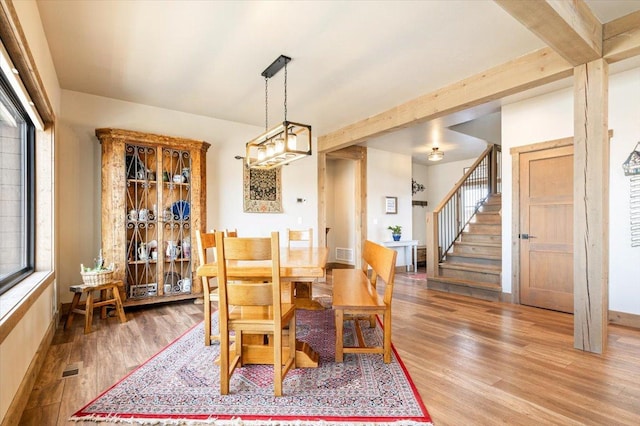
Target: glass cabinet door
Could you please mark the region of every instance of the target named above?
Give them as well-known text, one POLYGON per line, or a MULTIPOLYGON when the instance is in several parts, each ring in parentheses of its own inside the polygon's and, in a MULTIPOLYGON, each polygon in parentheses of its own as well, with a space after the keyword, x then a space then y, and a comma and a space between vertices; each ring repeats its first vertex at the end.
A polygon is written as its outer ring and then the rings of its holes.
POLYGON ((162 148, 162 177, 163 181, 161 198, 162 212, 161 216, 163 243, 163 262, 162 293, 166 295, 172 295, 191 292, 192 285, 191 236, 191 157, 190 151, 166 148, 162 148))
POLYGON ((126 170, 126 197, 125 210, 121 213, 126 216, 127 267, 125 271, 129 297, 136 298, 157 295, 158 281, 158 229, 157 215, 158 185, 156 173, 157 165, 157 150, 153 147, 126 144, 125 148, 126 158, 125 164, 126 170))

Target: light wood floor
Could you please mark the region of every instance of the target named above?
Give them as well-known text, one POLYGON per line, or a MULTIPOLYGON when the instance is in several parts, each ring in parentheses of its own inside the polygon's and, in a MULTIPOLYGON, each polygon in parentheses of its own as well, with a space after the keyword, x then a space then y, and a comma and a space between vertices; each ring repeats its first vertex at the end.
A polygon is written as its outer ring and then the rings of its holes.
MULTIPOLYGON (((415 383, 436 425, 493 425, 499 423, 511 425, 551 424, 640 425, 640 331, 617 326, 609 326, 608 352, 602 357, 573 349, 572 315, 509 304, 482 301, 425 289, 425 282, 411 279, 412 274, 398 274, 393 304, 393 342, 415 383)), ((66 425, 71 414, 202 319, 202 305, 184 302, 168 305, 127 310, 128 323, 120 324, 116 318, 94 319, 94 332, 83 335, 83 320, 77 318, 71 331, 58 330, 21 421, 25 425, 66 425), (78 374, 63 378, 63 371, 78 368, 78 374)), ((330 286, 315 285, 314 292, 327 292, 330 286)))

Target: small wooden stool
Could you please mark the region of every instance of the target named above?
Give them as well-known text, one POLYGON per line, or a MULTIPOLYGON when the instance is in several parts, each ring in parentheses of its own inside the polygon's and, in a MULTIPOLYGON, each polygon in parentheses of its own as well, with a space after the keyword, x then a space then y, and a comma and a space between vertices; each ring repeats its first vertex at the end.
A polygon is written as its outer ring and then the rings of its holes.
POLYGON ((91 285, 83 284, 69 287, 74 294, 71 307, 64 327, 66 329, 70 327, 72 323, 74 314, 76 313, 85 315, 85 323, 84 334, 91 333, 91 327, 94 308, 101 307, 101 319, 107 319, 107 306, 114 306, 121 323, 123 323, 127 321, 119 291, 119 287, 123 287, 123 282, 118 280, 99 285, 91 285), (100 291, 100 300, 95 303, 93 295, 94 291, 100 291), (86 303, 82 305, 80 303, 81 295, 87 293, 86 303), (111 289, 111 298, 107 298, 107 293, 111 289))

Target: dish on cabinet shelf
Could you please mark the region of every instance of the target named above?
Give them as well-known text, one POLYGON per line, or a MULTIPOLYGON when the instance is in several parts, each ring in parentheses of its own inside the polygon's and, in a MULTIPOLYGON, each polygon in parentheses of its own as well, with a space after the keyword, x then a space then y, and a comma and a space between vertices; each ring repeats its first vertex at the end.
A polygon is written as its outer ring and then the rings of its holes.
POLYGON ((173 202, 172 207, 172 212, 175 218, 185 220, 190 216, 190 205, 188 201, 184 200, 173 202))

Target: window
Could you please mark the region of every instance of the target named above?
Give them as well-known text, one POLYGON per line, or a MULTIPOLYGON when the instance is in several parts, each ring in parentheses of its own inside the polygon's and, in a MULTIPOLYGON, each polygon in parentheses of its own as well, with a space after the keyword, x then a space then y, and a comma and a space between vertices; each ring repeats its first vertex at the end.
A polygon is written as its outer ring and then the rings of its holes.
POLYGON ((34 154, 35 127, 2 73, 0 73, 0 240, 0 295, 6 291, 34 270, 34 154))

